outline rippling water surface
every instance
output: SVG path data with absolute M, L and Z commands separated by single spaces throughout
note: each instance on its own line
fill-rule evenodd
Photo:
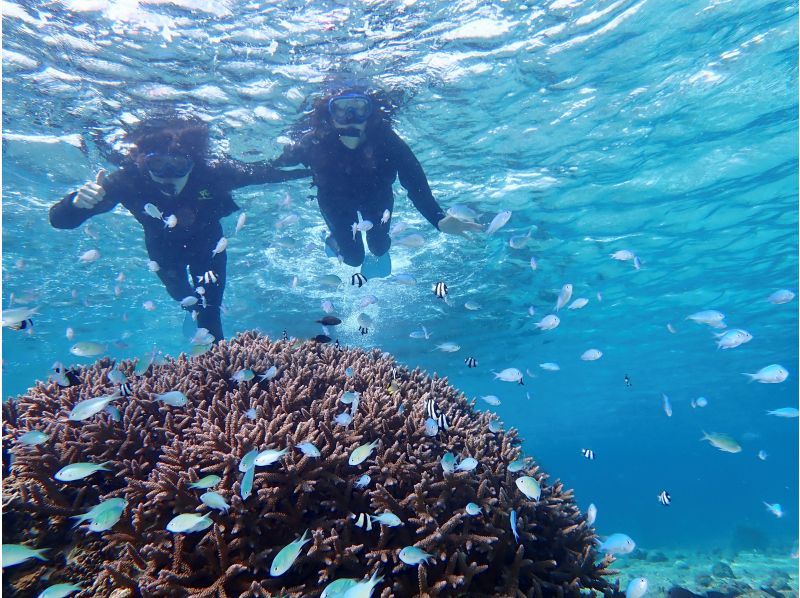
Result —
M 469 204 L 488 222 L 500 209 L 514 212 L 509 224 L 494 236 L 479 235 L 468 241 L 435 233 L 399 191 L 394 218 L 427 238 L 421 249 L 393 248 L 395 272 L 411 272 L 420 283 L 412 288 L 376 280 L 363 289 L 324 290 L 314 278 L 332 272 L 348 279 L 352 270 L 324 257 L 319 239 L 325 227 L 305 182 L 247 188 L 235 196 L 249 223 L 230 243 L 224 326 L 228 335 L 249 328 L 307 338 L 319 333 L 320 301 L 330 298 L 345 321 L 338 336 L 345 344 L 380 347 L 407 364 L 445 375 L 469 396 L 498 395 L 497 414 L 526 438 L 525 449 L 575 489 L 579 505 L 597 504 L 599 533 L 626 532 L 644 547 L 725 546 L 737 524 L 760 528 L 787 554 L 797 531 L 797 420 L 766 416 L 766 410 L 798 405 L 797 301 L 777 306 L 765 300 L 776 289 L 798 290 L 797 7 L 791 2 L 660 1 L 446 2 L 439 0 L 367 2 L 82 1 L 3 3 L 3 305 L 39 305 L 33 335 L 3 330 L 3 395 L 15 395 L 48 374 L 52 361 L 71 361 L 65 328 L 73 327 L 76 339 L 110 343 L 112 357 L 135 357 L 155 344 L 173 356 L 187 348 L 180 334 L 182 314 L 149 270 L 140 227 L 122 208 L 73 231 L 56 231 L 48 225 L 47 207 L 109 164 L 103 152 L 119 146 L 123 124 L 170 105 L 188 109 L 211 120 L 218 149 L 248 161 L 276 157 L 306 102 L 332 74 L 352 73 L 405 95 L 396 126 L 420 159 L 441 205 Z M 725 312 L 729 326 L 748 329 L 754 340 L 733 350 L 717 350 L 711 329 L 684 319 L 688 314 L 710 307 Z M 583 310 L 562 311 L 559 328 L 541 333 L 532 325 L 553 309 L 557 292 L 566 282 L 590 302 Z M 791 372 L 784 384 L 749 384 L 743 375 L 776 362 Z M 728 433 L 742 442 L 742 453 L 726 454 L 698 441 L 703 430 Z M 376 322 L 365 337 L 357 331 L 358 301 L 367 289 L 380 300 L 366 310 Z M 495 382 L 491 369 L 528 368 L 524 386 Z M 450 286 L 451 306 L 443 305 L 429 289 L 439 279 Z M 625 248 L 641 257 L 641 270 L 608 256 Z M 77 256 L 92 247 L 101 250 L 101 260 L 82 266 Z M 761 500 L 785 505 L 783 520 L 768 514 Z M 432 350 L 443 341 L 456 341 L 462 349 L 451 355 Z M 294 211 L 300 223 L 278 231 L 274 223 Z M 532 233 L 524 249 L 509 247 L 509 237 Z M 422 324 L 433 332 L 429 341 L 408 338 Z M 598 362 L 579 359 L 589 347 L 603 351 Z M 666 510 L 655 498 L 668 488 L 674 503 Z M 115 276 L 126 273 L 120 298 L 114 295 Z M 662 410 L 662 392 L 672 399 L 672 418 Z M 706 396 L 708 407 L 691 408 L 691 400 Z M 559 363 L 558 373 L 539 368 L 543 362 Z M 480 362 L 474 371 L 463 365 L 468 355 Z M 580 449 L 593 448 L 596 460 L 583 459 Z M 466 300 L 481 303 L 480 311 L 464 310 Z M 223 224 L 231 237 L 236 215 Z

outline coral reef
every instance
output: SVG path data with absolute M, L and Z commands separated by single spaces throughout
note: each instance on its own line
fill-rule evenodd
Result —
M 3 542 L 50 548 L 48 562 L 29 562 L 3 571 L 3 591 L 38 592 L 49 583 L 65 581 L 85 584 L 84 596 L 318 596 L 327 583 L 342 577 L 362 579 L 377 571 L 385 578 L 374 591 L 381 596 L 620 596 L 619 588 L 608 581 L 610 557 L 598 560 L 594 534 L 565 488 L 533 465 L 513 474 L 506 466 L 521 455 L 516 431 L 489 432 L 490 414 L 480 412 L 444 380 L 398 366 L 389 355 L 308 342 L 271 340 L 252 332 L 221 343 L 197 358 L 179 357 L 136 378 L 132 361 L 117 365 L 127 376 L 133 395 L 115 401 L 122 415 L 120 422 L 104 411 L 84 421 L 69 421 L 66 416 L 78 401 L 114 392 L 107 375 L 115 364 L 105 359 L 81 371 L 81 385 L 65 388 L 42 382 L 3 406 L 3 445 L 15 459 L 4 482 Z M 222 478 L 215 488 L 231 504 L 228 513 L 212 511 L 213 525 L 198 533 L 172 534 L 165 527 L 175 514 L 209 511 L 190 484 L 212 473 Z M 129 501 L 120 521 L 110 531 L 94 533 L 70 520 L 103 500 L 118 497 Z M 249 450 L 287 447 L 290 451 L 274 465 L 256 468 L 252 495 L 242 500 L 239 461 Z M 311 539 L 289 571 L 280 577 L 270 577 L 270 563 L 280 549 L 309 529 Z M 62 466 L 79 461 L 110 462 L 109 469 L 74 482 L 60 483 L 52 477 Z M 404 522 L 398 528 L 375 524 L 371 531 L 355 526 L 351 513 L 392 511 Z M 424 432 L 428 398 L 448 417 L 449 429 L 431 437 Z M 475 457 L 477 469 L 445 474 L 440 461 L 448 450 L 460 458 Z M 338 401 L 345 390 L 361 393 L 352 423 L 344 427 L 333 420 L 348 407 Z M 415 545 L 435 556 L 428 563 L 410 567 L 398 558 L 400 548 Z M 514 485 L 520 475 L 534 476 L 541 484 L 541 499 L 528 501 Z M 377 448 L 363 464 L 350 466 L 347 458 L 356 446 L 376 440 Z M 190 402 L 181 408 L 152 400 L 156 393 L 183 390 Z M 30 429 L 45 431 L 50 439 L 36 447 L 15 444 L 16 438 Z M 231 376 L 245 368 L 261 374 L 275 365 L 275 378 L 234 382 Z M 304 441 L 315 443 L 322 456 L 308 456 L 293 447 Z M 514 538 L 508 521 L 512 509 L 518 513 L 519 544 Z M 482 514 L 469 517 L 464 508 L 470 501 L 482 506 Z M 365 472 L 372 480 L 362 489 L 355 483 Z

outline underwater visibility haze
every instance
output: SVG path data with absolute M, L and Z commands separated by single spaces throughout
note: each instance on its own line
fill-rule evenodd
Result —
M 70 519 L 97 504 L 51 476 L 65 464 L 94 460 L 79 452 L 106 429 L 123 454 L 135 422 L 165 430 L 158 459 L 221 458 L 208 447 L 213 430 L 224 430 L 237 461 L 223 469 L 192 463 L 223 477 L 219 497 L 238 515 L 281 479 L 284 506 L 316 487 L 310 475 L 342 476 L 352 449 L 380 439 L 381 458 L 434 466 L 392 470 L 399 487 L 430 483 L 444 495 L 427 516 L 451 527 L 452 500 L 485 496 L 483 521 L 503 529 L 481 554 L 519 576 L 519 586 L 482 584 L 488 573 L 476 573 L 472 595 L 527 595 L 534 590 L 516 556 L 509 518 L 520 516 L 523 542 L 534 542 L 532 499 L 501 463 L 518 448 L 542 469 L 542 508 L 554 509 L 536 533 L 550 539 L 546 522 L 574 521 L 581 533 L 563 554 L 592 551 L 579 565 L 558 564 L 580 580 L 568 591 L 602 591 L 646 576 L 647 595 L 660 596 L 679 585 L 701 595 L 716 588 L 730 595 L 798 595 L 798 12 L 796 2 L 697 0 L 497 2 L 431 0 L 239 2 L 220 0 L 3 1 L 2 395 L 4 400 L 3 473 L 16 502 L 46 495 L 58 542 L 69 546 L 69 534 L 111 538 L 121 552 L 129 520 L 158 522 L 160 534 L 138 558 L 157 563 L 175 537 L 197 537 L 212 515 L 217 535 L 227 514 L 210 506 L 186 508 L 188 471 L 145 482 L 130 470 L 94 498 L 128 500 L 109 506 L 119 522 L 102 531 L 74 528 Z M 182 310 L 151 269 L 141 226 L 122 205 L 72 230 L 56 230 L 48 220 L 48 208 L 104 170 L 114 172 L 126 150 L 125 133 L 150 116 L 176 111 L 209 123 L 212 153 L 251 163 L 278 158 L 316 97 L 353 82 L 383 91 L 394 102 L 393 128 L 415 154 L 442 209 L 481 226 L 462 237 L 438 232 L 415 208 L 398 181 L 392 213 L 392 276 L 351 284 L 358 269 L 325 255 L 326 228 L 310 178 L 243 187 L 232 195 L 240 210 L 222 219 L 228 272 L 221 318 L 226 342 L 193 359 Z M 433 524 L 422 514 L 396 531 L 389 516 L 374 522 L 376 532 L 350 531 L 365 508 L 369 522 L 392 505 L 410 513 L 419 503 L 360 498 L 349 479 L 346 494 L 331 486 L 341 518 L 329 526 L 341 534 L 328 542 L 298 515 L 276 549 L 256 550 L 234 575 L 264 577 L 299 550 L 296 568 L 260 590 L 307 596 L 305 570 L 323 590 L 313 557 L 347 540 L 376 552 L 332 560 L 358 580 L 379 573 L 374 595 L 421 595 L 425 570 L 434 595 L 463 595 L 435 584 L 448 559 L 414 565 L 391 535 L 435 553 L 435 542 L 413 531 Z M 164 354 L 140 379 L 124 364 L 134 397 L 114 398 L 83 419 L 67 419 L 77 402 L 104 394 L 110 360 L 150 359 Z M 4 571 L 4 590 L 35 596 L 47 586 L 18 572 L 46 570 L 55 584 L 66 553 L 57 548 Z M 252 449 L 283 449 L 270 435 L 294 427 L 317 439 L 308 447 L 294 437 L 285 458 L 300 474 L 271 474 L 279 457 L 264 453 L 254 467 L 239 461 L 248 451 L 232 439 L 253 429 Z M 637 546 L 609 564 L 608 587 L 591 580 L 614 533 L 628 535 Z M 360 392 L 363 413 L 343 427 L 331 418 L 360 406 L 331 399 L 335 390 Z M 46 530 L 27 538 L 4 531 L 4 566 L 12 544 L 49 547 Z M 429 392 L 451 429 L 426 434 Z M 58 386 L 52 363 L 75 367 L 82 384 Z M 403 458 L 385 447 L 404 447 L 405 418 L 413 418 L 417 442 Z M 447 448 L 462 450 L 455 473 L 438 463 Z M 391 489 L 386 468 L 371 466 L 372 486 Z M 443 490 L 432 481 L 452 473 L 465 494 Z M 34 422 L 53 438 L 18 438 Z M 6 315 L 36 307 L 22 329 Z M 572 582 L 555 571 L 543 595 Z M 249 471 L 257 476 L 250 503 L 241 493 Z M 4 510 L 7 528 L 18 530 L 25 516 Z M 166 525 L 179 514 L 193 514 L 176 534 Z M 83 358 L 70 349 L 86 341 L 100 346 Z M 353 435 L 353 445 L 334 448 L 337 430 Z M 188 404 L 177 395 L 151 401 L 155 394 L 179 389 L 189 395 Z M 139 505 L 120 489 L 123 481 L 140 493 Z M 45 475 L 44 489 L 27 492 L 24 485 Z M 133 568 L 103 587 L 124 587 Z M 203 371 L 215 380 L 199 396 Z M 326 313 L 342 321 L 323 330 Z M 325 334 L 332 342 L 297 344 Z M 583 514 L 596 507 L 593 531 Z M 258 407 L 259 391 L 275 404 Z M 102 470 L 82 482 L 100 484 Z M 464 514 L 457 525 L 477 525 Z

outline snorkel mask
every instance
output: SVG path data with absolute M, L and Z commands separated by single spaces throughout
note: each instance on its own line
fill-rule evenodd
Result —
M 194 165 L 192 159 L 185 155 L 171 154 L 149 153 L 144 157 L 144 166 L 153 181 L 157 183 L 162 193 L 168 196 L 176 196 L 182 191 L 188 181 L 188 177 Z
M 350 149 L 354 149 L 359 146 L 364 139 L 366 124 L 373 111 L 372 100 L 366 95 L 359 92 L 348 92 L 332 97 L 328 103 L 328 109 L 332 122 L 338 133 L 341 142 Z

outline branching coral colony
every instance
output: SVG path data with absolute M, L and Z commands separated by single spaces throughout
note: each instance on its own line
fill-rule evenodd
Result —
M 134 362 L 101 361 L 79 372 L 80 384 L 66 388 L 43 382 L 3 406 L 4 487 L 3 543 L 48 549 L 42 561 L 36 557 L 4 570 L 2 590 L 30 596 L 59 581 L 81 584 L 85 596 L 320 596 L 329 584 L 325 596 L 361 595 L 400 596 L 619 596 L 619 589 L 607 580 L 611 556 L 599 561 L 593 532 L 560 481 L 551 482 L 533 461 L 521 461 L 516 433 L 488 427 L 494 416 L 477 410 L 444 379 L 399 367 L 389 355 L 295 341 L 272 341 L 255 333 L 244 333 L 196 358 L 182 357 L 134 376 Z M 98 407 L 86 400 L 120 393 L 116 369 L 125 374 L 130 395 L 116 397 L 86 419 L 75 418 Z M 65 483 L 62 468 L 73 463 L 105 464 L 105 468 Z M 527 475 L 540 490 L 538 500 L 523 493 L 516 480 Z M 48 435 L 37 444 L 19 441 L 29 430 Z M 515 516 L 517 540 L 510 523 Z

